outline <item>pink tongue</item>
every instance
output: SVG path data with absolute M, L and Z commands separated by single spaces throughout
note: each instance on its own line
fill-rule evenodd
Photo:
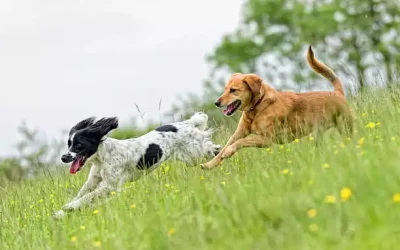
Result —
M 229 104 L 225 110 L 223 110 L 224 114 L 227 114 L 233 110 L 234 106 L 234 105 L 231 104 L 230 106 Z
M 70 168 L 70 173 L 72 174 L 76 174 L 76 173 L 80 167 L 80 161 L 81 163 L 80 159 L 78 159 L 74 161 L 73 162 Z

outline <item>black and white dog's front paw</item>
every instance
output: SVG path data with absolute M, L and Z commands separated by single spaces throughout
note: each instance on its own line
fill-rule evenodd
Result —
M 222 148 L 222 146 L 220 145 L 215 145 L 214 143 L 213 148 L 213 150 L 214 156 L 218 155 L 220 152 Z
M 61 218 L 65 217 L 66 213 L 64 210 L 60 210 L 58 211 L 53 213 L 53 218 L 58 219 L 63 219 Z

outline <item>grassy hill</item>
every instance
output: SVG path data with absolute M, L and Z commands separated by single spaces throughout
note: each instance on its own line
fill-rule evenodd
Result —
M 372 89 L 351 100 L 351 104 L 356 117 L 356 130 L 352 138 L 341 138 L 335 130 L 326 132 L 322 146 L 316 146 L 312 135 L 286 145 L 275 145 L 267 149 L 245 149 L 223 163 L 222 167 L 209 171 L 204 171 L 199 168 L 188 168 L 179 163 L 168 161 L 150 175 L 134 183 L 128 183 L 122 193 L 112 193 L 107 202 L 99 203 L 72 214 L 60 221 L 54 220 L 50 215 L 76 194 L 87 177 L 88 167 L 77 176 L 68 175 L 68 168 L 60 168 L 61 176 L 30 181 L 0 189 L 0 249 L 254 249 L 397 249 L 400 236 L 400 104 L 397 89 L 386 90 Z M 223 143 L 228 139 L 228 133 L 221 130 L 216 139 Z

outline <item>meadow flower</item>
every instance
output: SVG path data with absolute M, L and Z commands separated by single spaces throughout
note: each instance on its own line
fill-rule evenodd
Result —
M 169 171 L 170 167 L 168 165 L 164 167 L 164 173 L 167 173 Z
M 365 139 L 366 138 L 362 137 L 358 140 L 358 145 L 361 146 L 364 144 Z
M 204 176 L 200 176 L 200 180 L 204 180 Z
M 310 218 L 314 218 L 317 214 L 317 210 L 315 209 L 309 209 L 307 212 L 308 217 Z
M 314 232 L 318 231 L 319 227 L 315 224 L 310 224 L 309 226 L 309 230 L 312 232 Z
M 81 230 L 85 230 L 85 226 L 81 225 L 80 228 Z
M 329 195 L 325 197 L 325 203 L 327 203 L 331 204 L 336 203 L 336 196 L 332 195 Z
M 266 148 L 266 152 L 270 152 L 271 151 L 270 148 Z
M 366 126 L 366 128 L 371 128 L 371 129 L 375 128 L 376 124 L 373 122 L 369 122 Z
M 314 140 L 314 137 L 310 137 L 309 139 L 310 141 Z
M 96 247 L 100 247 L 101 245 L 101 241 L 97 241 L 95 242 L 94 243 L 95 248 Z
M 284 149 L 284 145 L 280 145 L 279 147 L 280 149 Z
M 323 165 L 322 163 L 322 168 L 326 168 L 324 169 L 329 168 L 330 168 L 330 165 L 328 163 L 324 163 Z
M 97 215 L 99 212 L 99 210 L 94 210 L 93 213 L 95 215 Z
M 40 198 L 39 203 L 43 203 L 43 201 L 45 200 L 41 199 Z
M 395 193 L 392 198 L 392 201 L 395 203 L 400 203 L 400 193 Z
M 298 141 L 300 140 L 296 138 L 294 141 L 296 143 L 300 142 Z
M 341 199 L 342 201 L 346 201 L 351 197 L 352 193 L 351 189 L 347 187 L 345 187 L 341 189 L 340 193 Z
M 170 228 L 168 231 L 168 236 L 170 236 L 174 234 L 175 234 L 175 229 L 174 228 Z
M 130 207 L 131 208 L 133 209 L 136 208 L 136 204 L 131 204 Z
M 395 141 L 395 137 L 391 137 L 391 140 L 394 141 Z
M 283 174 L 288 174 L 289 173 L 289 169 L 285 169 L 280 172 Z
M 224 181 L 221 182 L 222 185 L 226 185 L 226 182 Z
M 74 237 L 71 237 L 71 242 L 76 242 L 77 241 L 77 237 L 76 236 L 72 236 Z
M 112 190 L 111 195 L 115 195 L 116 193 L 117 192 L 113 191 Z

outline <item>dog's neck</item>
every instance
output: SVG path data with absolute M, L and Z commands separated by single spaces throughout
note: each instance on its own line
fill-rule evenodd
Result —
M 120 140 L 108 137 L 104 137 L 99 145 L 97 150 L 95 154 L 90 159 L 92 163 L 99 164 L 115 162 L 114 158 L 119 158 L 121 152 L 126 152 L 126 146 L 127 148 L 126 140 Z M 133 145 L 129 145 L 130 150 L 134 150 L 134 143 Z

